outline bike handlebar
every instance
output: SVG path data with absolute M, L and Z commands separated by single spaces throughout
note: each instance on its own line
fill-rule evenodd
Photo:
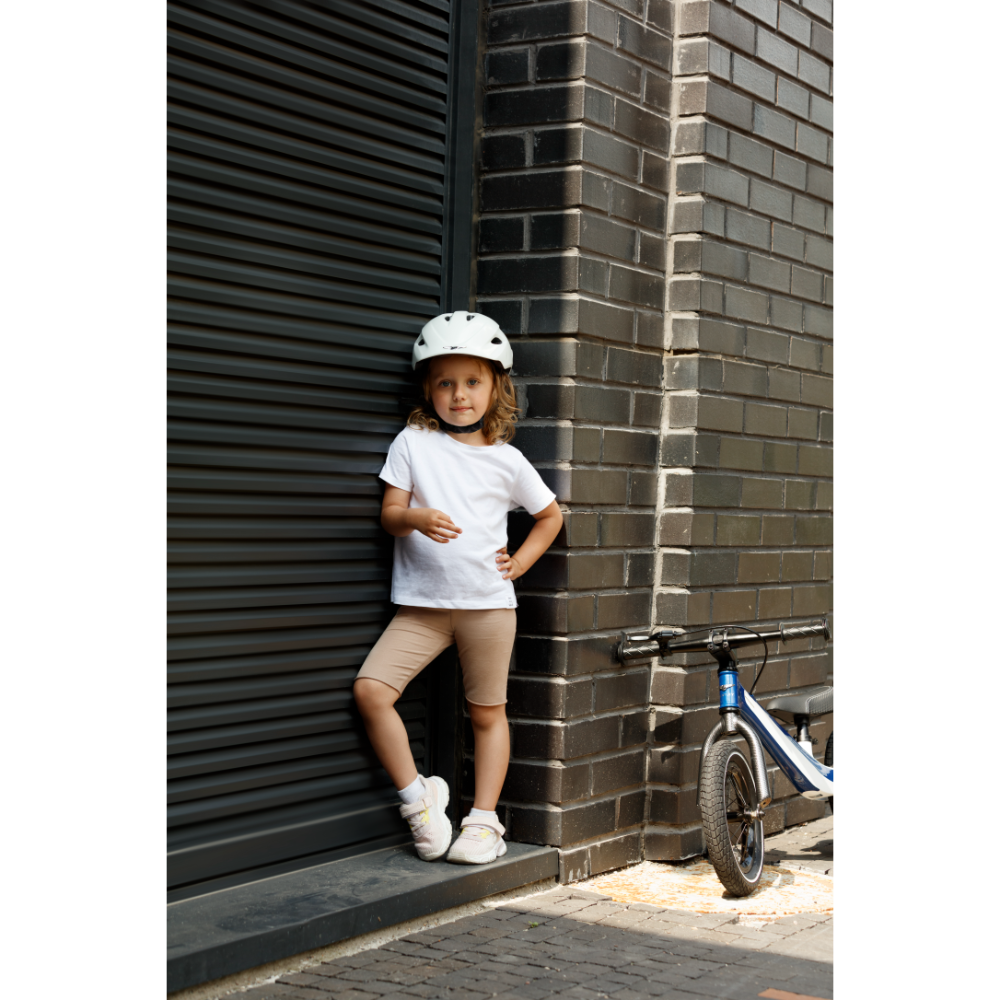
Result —
M 712 647 L 724 644 L 731 648 L 755 644 L 764 641 L 787 641 L 821 635 L 829 640 L 830 634 L 827 619 L 805 625 L 781 625 L 775 630 L 751 632 L 737 626 L 722 626 L 708 630 L 708 636 L 700 639 L 685 638 L 686 633 L 673 629 L 637 635 L 633 638 L 626 636 L 618 645 L 618 658 L 622 660 L 643 658 L 687 651 L 705 651 Z M 644 643 L 636 646 L 629 645 L 632 641 Z

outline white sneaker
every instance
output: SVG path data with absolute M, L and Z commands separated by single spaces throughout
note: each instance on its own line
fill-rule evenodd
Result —
M 453 831 L 450 822 L 444 813 L 449 800 L 449 791 L 446 782 L 438 776 L 427 778 L 420 777 L 425 789 L 425 795 L 416 803 L 400 805 L 400 813 L 409 824 L 418 856 L 424 861 L 434 861 L 447 851 Z
M 505 829 L 498 820 L 468 816 L 462 822 L 461 833 L 448 852 L 446 861 L 463 864 L 486 864 L 494 861 L 505 854 L 507 850 L 503 837 Z

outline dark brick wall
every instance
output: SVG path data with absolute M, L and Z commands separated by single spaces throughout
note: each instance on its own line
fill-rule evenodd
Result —
M 698 2 L 676 4 L 673 125 L 669 217 L 665 405 L 661 455 L 664 483 L 657 529 L 658 555 L 655 615 L 657 622 L 693 628 L 710 624 L 801 620 L 832 611 L 832 6 L 823 0 Z M 675 740 L 670 755 L 654 749 L 648 778 L 652 796 L 644 849 L 648 858 L 675 858 L 698 840 L 699 818 L 668 803 L 693 794 L 700 741 L 716 717 L 717 685 L 714 661 L 704 658 L 655 666 L 650 699 L 656 718 L 683 718 L 663 738 Z M 832 652 L 823 641 L 799 641 L 774 650 L 757 692 L 800 691 L 832 680 Z M 795 797 L 788 781 L 772 767 L 775 801 L 766 817 L 769 831 L 821 814 L 824 806 Z M 821 756 L 831 725 L 827 718 L 812 729 Z M 749 659 L 744 680 L 751 683 L 755 668 Z
M 830 610 L 832 189 L 830 14 L 821 0 L 792 5 L 758 0 L 717 3 L 652 0 L 493 1 L 485 10 L 485 87 L 480 147 L 477 308 L 497 318 L 514 342 L 516 383 L 525 412 L 516 441 L 556 493 L 567 522 L 553 549 L 519 582 L 519 634 L 510 686 L 512 761 L 500 808 L 511 837 L 560 847 L 563 879 L 577 878 L 641 859 L 686 857 L 702 848 L 694 794 L 698 744 L 715 720 L 714 675 L 705 662 L 618 665 L 611 652 L 622 628 L 805 618 Z M 761 687 L 793 691 L 825 679 L 830 668 L 821 646 L 777 650 Z M 511 517 L 513 543 L 529 529 L 530 517 Z M 783 801 L 768 818 L 773 829 L 787 821 Z

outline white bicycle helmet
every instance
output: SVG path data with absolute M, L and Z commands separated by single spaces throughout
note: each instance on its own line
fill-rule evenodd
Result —
M 473 312 L 457 311 L 436 316 L 423 327 L 413 347 L 412 364 L 415 369 L 419 362 L 435 357 L 455 353 L 468 355 L 499 362 L 505 372 L 509 372 L 513 364 L 513 353 L 509 341 L 497 323 L 485 315 Z

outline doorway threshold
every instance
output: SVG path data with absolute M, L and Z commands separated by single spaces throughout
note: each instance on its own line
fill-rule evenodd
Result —
M 556 848 L 509 842 L 506 856 L 484 866 L 420 861 L 411 844 L 390 847 L 170 903 L 167 908 L 168 944 L 167 992 L 180 990 L 386 927 L 558 875 L 558 853 Z

